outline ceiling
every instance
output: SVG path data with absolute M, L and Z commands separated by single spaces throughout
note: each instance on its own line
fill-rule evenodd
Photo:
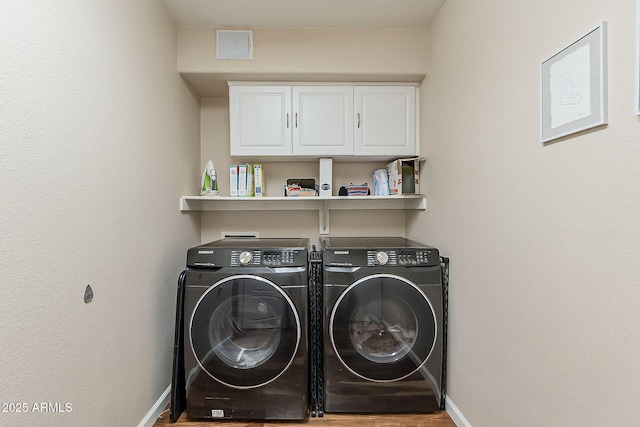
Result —
M 177 26 L 186 27 L 191 26 L 255 28 L 407 28 L 412 29 L 427 28 L 446 0 L 159 0 L 172 16 Z

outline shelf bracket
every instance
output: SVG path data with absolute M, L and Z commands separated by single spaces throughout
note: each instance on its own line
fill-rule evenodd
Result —
M 319 211 L 319 234 L 322 235 L 329 234 L 329 214 L 328 201 L 323 199 L 322 205 Z

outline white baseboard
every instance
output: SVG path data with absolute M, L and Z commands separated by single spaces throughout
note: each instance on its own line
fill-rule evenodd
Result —
M 168 404 L 170 400 L 171 384 L 167 388 L 158 399 L 143 419 L 138 425 L 138 427 L 152 427 L 153 425 L 162 413 Z
M 472 427 L 471 425 L 451 399 L 447 396 L 445 400 L 445 404 L 446 410 L 449 415 L 455 424 L 459 427 Z

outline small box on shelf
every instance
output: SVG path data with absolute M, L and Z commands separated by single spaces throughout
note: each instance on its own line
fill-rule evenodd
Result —
M 318 189 L 315 182 L 315 179 L 309 178 L 303 179 L 287 179 L 287 183 L 284 187 L 284 196 L 289 197 L 313 197 L 318 195 Z
M 398 159 L 386 165 L 388 175 L 389 193 L 393 195 L 413 194 L 420 193 L 420 179 L 419 181 L 420 164 L 421 158 L 415 157 L 411 158 Z

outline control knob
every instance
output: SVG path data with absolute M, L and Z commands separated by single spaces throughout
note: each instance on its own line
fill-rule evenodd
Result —
M 379 251 L 378 253 L 377 251 L 376 258 L 377 262 L 381 265 L 386 265 L 388 261 L 389 257 L 387 253 L 383 251 Z
M 248 251 L 242 251 L 239 256 L 239 260 L 242 265 L 247 265 L 251 262 L 253 257 L 251 253 Z

